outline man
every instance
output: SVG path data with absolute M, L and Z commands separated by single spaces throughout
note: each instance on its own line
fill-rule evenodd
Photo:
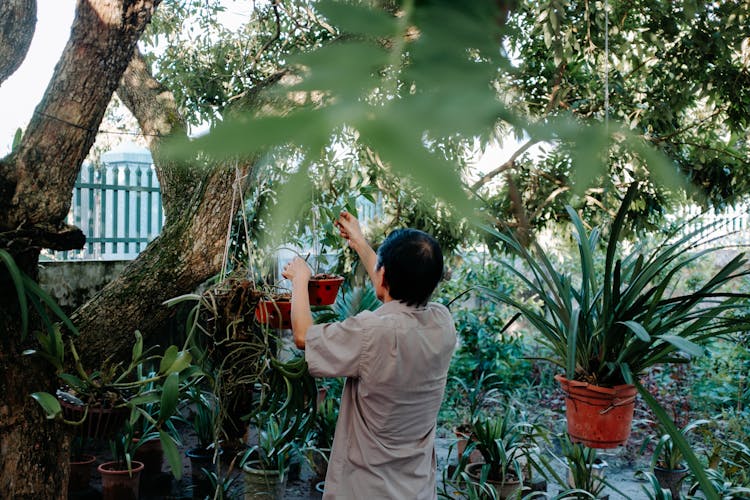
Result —
M 429 234 L 413 229 L 397 230 L 390 234 L 375 253 L 365 240 L 356 217 L 343 211 L 336 224 L 367 270 L 382 306 L 375 311 L 366 311 L 339 323 L 314 325 L 309 306 L 308 287 L 311 271 L 303 259 L 295 258 L 281 274 L 292 280 L 292 327 L 295 344 L 305 351 L 310 374 L 320 377 L 346 377 L 332 451 L 325 483 L 324 499 L 436 499 L 436 462 L 434 444 L 437 414 L 442 401 L 450 359 L 456 342 L 456 331 L 449 312 L 443 305 L 427 302 L 443 274 L 443 257 L 438 243 Z

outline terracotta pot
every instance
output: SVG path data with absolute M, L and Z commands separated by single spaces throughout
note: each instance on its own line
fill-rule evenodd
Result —
M 122 428 L 130 414 L 130 408 L 126 407 L 105 408 L 100 406 L 89 405 L 87 415 L 85 421 L 78 427 L 76 431 L 80 436 L 95 439 L 107 440 L 113 437 Z M 69 402 L 64 399 L 59 399 L 63 412 L 64 419 L 77 422 L 83 419 L 87 406 L 77 405 Z
M 581 443 L 589 447 L 604 449 L 613 448 L 625 444 L 630 434 L 636 394 L 635 386 L 628 384 L 619 385 L 612 388 L 600 387 L 584 382 L 569 380 L 561 375 L 556 375 L 555 379 L 559 382 L 566 397 L 566 412 L 568 433 L 572 441 Z
M 286 489 L 287 474 L 282 474 L 277 470 L 267 470 L 256 468 L 258 463 L 250 462 L 243 466 L 245 485 L 245 500 L 265 499 L 272 500 L 284 498 L 284 493 Z
M 457 439 L 456 447 L 457 449 L 457 455 L 458 461 L 461 461 L 463 454 L 471 436 L 471 432 L 460 431 L 458 427 L 454 427 L 453 431 Z M 482 462 L 483 459 L 481 453 L 478 449 L 474 449 L 469 457 L 469 463 L 473 463 Z
M 135 452 L 134 458 L 144 464 L 144 474 L 150 476 L 160 474 L 162 470 L 163 459 L 164 457 L 162 444 L 160 439 L 152 439 L 138 446 Z M 139 440 L 135 439 L 133 440 L 137 442 Z
M 102 498 L 105 500 L 137 500 L 139 496 L 140 475 L 145 466 L 140 462 L 136 461 L 131 461 L 131 470 L 122 470 L 122 465 L 118 462 L 106 462 L 98 466 L 102 481 Z
M 682 498 L 681 494 L 682 483 L 688 473 L 688 468 L 676 469 L 668 469 L 656 466 L 654 469 L 654 474 L 660 486 L 665 489 L 669 489 L 673 499 Z
M 82 455 L 75 459 L 71 458 L 69 465 L 69 477 L 68 492 L 77 492 L 89 489 L 92 466 L 96 459 L 96 457 L 92 455 Z
M 513 478 L 508 478 L 502 482 L 488 479 L 487 483 L 493 486 L 497 494 L 497 498 L 502 499 L 511 498 L 517 495 L 519 490 L 522 488 L 522 483 L 520 480 Z M 465 470 L 468 475 L 478 482 L 481 477 L 481 470 L 484 463 L 479 462 L 477 463 L 471 463 L 466 466 Z
M 262 324 L 268 324 L 271 328 L 286 329 L 291 328 L 291 301 L 278 299 L 275 301 L 261 300 L 255 310 L 255 318 Z
M 338 291 L 345 278 L 338 276 L 334 276 L 322 275 L 322 277 L 317 277 L 313 276 L 310 280 L 308 284 L 309 301 L 311 305 L 318 306 L 332 305 L 335 302 Z

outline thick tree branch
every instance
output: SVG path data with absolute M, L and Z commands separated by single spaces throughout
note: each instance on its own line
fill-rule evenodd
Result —
M 159 0 L 88 0 L 78 2 L 70 38 L 56 67 L 49 85 L 11 162 L 0 169 L 0 183 L 7 191 L 9 186 L 14 186 L 12 198 L 0 198 L 0 228 L 12 228 L 44 222 L 60 223 L 68 213 L 71 201 L 70 195 L 78 172 L 95 139 L 96 133 L 112 95 L 131 58 L 139 37 L 148 23 Z
M 201 175 L 198 170 L 164 157 L 161 153 L 163 144 L 167 138 L 186 137 L 186 124 L 180 113 L 172 92 L 155 79 L 140 51 L 136 49 L 117 90 L 117 94 L 136 118 L 142 131 L 145 135 L 154 160 L 157 175 L 161 188 L 162 198 L 166 216 L 168 220 L 180 212 L 191 198 L 191 194 L 199 182 Z
M 25 58 L 34 35 L 36 23 L 37 4 L 36 0 L 2 0 L 0 4 L 0 85 L 19 68 Z

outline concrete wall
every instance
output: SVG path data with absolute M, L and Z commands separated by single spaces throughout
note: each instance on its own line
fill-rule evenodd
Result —
M 40 262 L 40 284 L 58 303 L 68 314 L 92 297 L 108 283 L 120 274 L 123 269 L 130 261 L 73 261 L 69 262 L 55 261 Z

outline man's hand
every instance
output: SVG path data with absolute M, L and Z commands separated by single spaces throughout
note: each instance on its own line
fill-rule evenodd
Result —
M 287 264 L 282 272 L 282 276 L 290 280 L 294 283 L 298 281 L 305 283 L 309 282 L 312 272 L 306 261 L 299 257 L 295 257 L 292 261 Z
M 340 232 L 340 236 L 348 241 L 349 246 L 355 250 L 367 244 L 363 235 L 359 222 L 356 217 L 346 211 L 341 211 L 338 219 L 334 223 L 338 228 Z

